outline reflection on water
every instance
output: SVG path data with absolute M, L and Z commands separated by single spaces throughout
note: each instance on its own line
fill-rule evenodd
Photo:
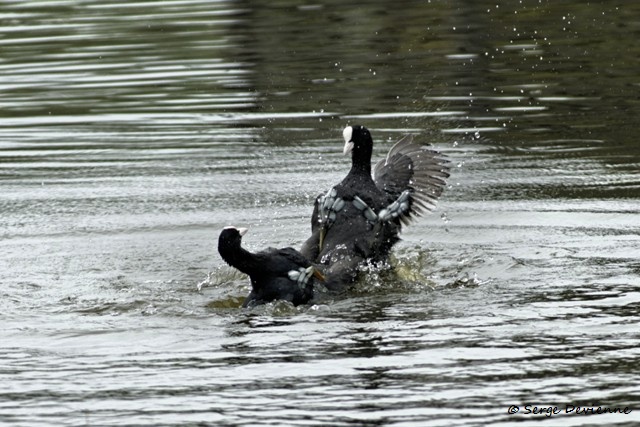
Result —
M 11 425 L 313 425 L 479 425 L 502 424 L 633 425 L 640 410 L 638 394 L 640 238 L 638 220 L 640 150 L 637 139 L 640 6 L 568 2 L 360 2 L 356 5 L 329 0 L 320 3 L 221 1 L 103 2 L 77 0 L 5 2 L 0 11 L 0 280 L 1 358 L 0 423 Z M 312 200 L 343 177 L 349 164 L 341 154 L 340 133 L 345 124 L 367 124 L 375 138 L 374 157 L 379 159 L 402 134 L 412 132 L 453 158 L 454 172 L 437 212 L 409 226 L 394 254 L 395 271 L 373 271 L 350 293 L 308 308 L 276 303 L 247 311 L 237 309 L 249 289 L 246 278 L 225 266 L 214 249 L 219 230 L 229 224 L 252 227 L 249 249 L 300 244 L 307 238 Z M 508 415 L 509 405 L 631 407 L 634 413 L 587 416 Z

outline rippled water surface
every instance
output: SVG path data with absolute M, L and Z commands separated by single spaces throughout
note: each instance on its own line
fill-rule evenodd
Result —
M 589 2 L 339 1 L 125 1 L 60 0 L 0 2 L 0 402 L 0 424 L 21 426 L 102 425 L 315 425 L 319 426 L 634 425 L 640 421 L 640 146 L 637 141 L 640 112 L 640 6 L 634 3 Z M 246 311 L 238 307 L 249 291 L 247 279 L 223 264 L 216 251 L 217 234 L 225 225 L 250 226 L 244 242 L 253 251 L 269 246 L 299 246 L 309 236 L 312 201 L 345 176 L 350 161 L 342 156 L 341 129 L 348 124 L 366 124 L 375 138 L 374 157 L 379 159 L 397 138 L 409 132 L 451 157 L 454 171 L 436 212 L 408 227 L 393 254 L 394 272 L 371 272 L 347 295 L 305 308 L 276 303 Z M 566 414 L 566 406 L 629 408 L 631 413 L 588 415 Z M 560 414 L 528 414 L 532 407 L 559 406 Z

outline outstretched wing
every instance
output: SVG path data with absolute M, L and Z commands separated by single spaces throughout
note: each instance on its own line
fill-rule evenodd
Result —
M 446 184 L 445 179 L 449 177 L 449 162 L 445 156 L 428 146 L 423 146 L 413 143 L 413 135 L 407 135 L 400 139 L 390 150 L 386 157 L 375 165 L 373 172 L 374 179 L 376 186 L 390 195 L 394 200 L 400 197 L 404 190 L 410 190 L 410 208 L 407 214 L 400 218 L 404 224 L 408 223 L 411 216 L 418 216 L 430 211 L 434 210 L 437 200 L 442 193 Z

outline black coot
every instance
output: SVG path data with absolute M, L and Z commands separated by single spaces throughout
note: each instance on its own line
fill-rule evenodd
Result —
M 271 248 L 255 253 L 251 253 L 241 247 L 242 236 L 247 232 L 246 228 L 225 227 L 220 233 L 218 243 L 218 250 L 222 258 L 231 266 L 250 276 L 252 288 L 251 292 L 244 302 L 243 307 L 249 307 L 277 300 L 286 300 L 296 305 L 305 304 L 313 298 L 314 292 L 314 277 L 320 280 L 324 280 L 323 276 L 310 262 L 296 250 L 290 247 L 279 249 Z
M 312 218 L 312 235 L 303 245 L 301 252 L 306 258 L 329 267 L 324 270 L 327 289 L 339 290 L 356 279 L 359 265 L 364 262 L 378 262 L 387 260 L 390 250 L 399 239 L 399 234 L 402 224 L 408 224 L 411 218 L 434 209 L 437 200 L 445 186 L 445 179 L 449 177 L 449 162 L 443 155 L 429 147 L 414 144 L 412 135 L 405 136 L 392 147 L 386 157 L 376 164 L 372 174 L 371 161 L 373 142 L 369 130 L 362 126 L 347 126 L 343 132 L 345 141 L 344 154 L 352 153 L 352 165 L 348 174 L 341 182 L 316 200 Z

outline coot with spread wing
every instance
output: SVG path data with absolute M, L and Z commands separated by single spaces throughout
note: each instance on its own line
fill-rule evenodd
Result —
M 324 195 L 317 197 L 312 216 L 312 235 L 303 245 L 301 253 L 311 261 L 327 266 L 324 271 L 326 278 L 325 284 L 329 290 L 339 290 L 356 279 L 361 263 L 386 261 L 393 245 L 398 242 L 401 227 L 408 224 L 412 218 L 433 210 L 446 184 L 445 179 L 449 177 L 449 161 L 442 155 L 428 146 L 422 146 L 413 142 L 413 136 L 409 135 L 402 138 L 391 148 L 386 157 L 376 164 L 372 173 L 371 162 L 373 141 L 369 130 L 362 126 L 347 126 L 343 132 L 345 142 L 344 155 L 351 153 L 352 165 L 346 177 Z

